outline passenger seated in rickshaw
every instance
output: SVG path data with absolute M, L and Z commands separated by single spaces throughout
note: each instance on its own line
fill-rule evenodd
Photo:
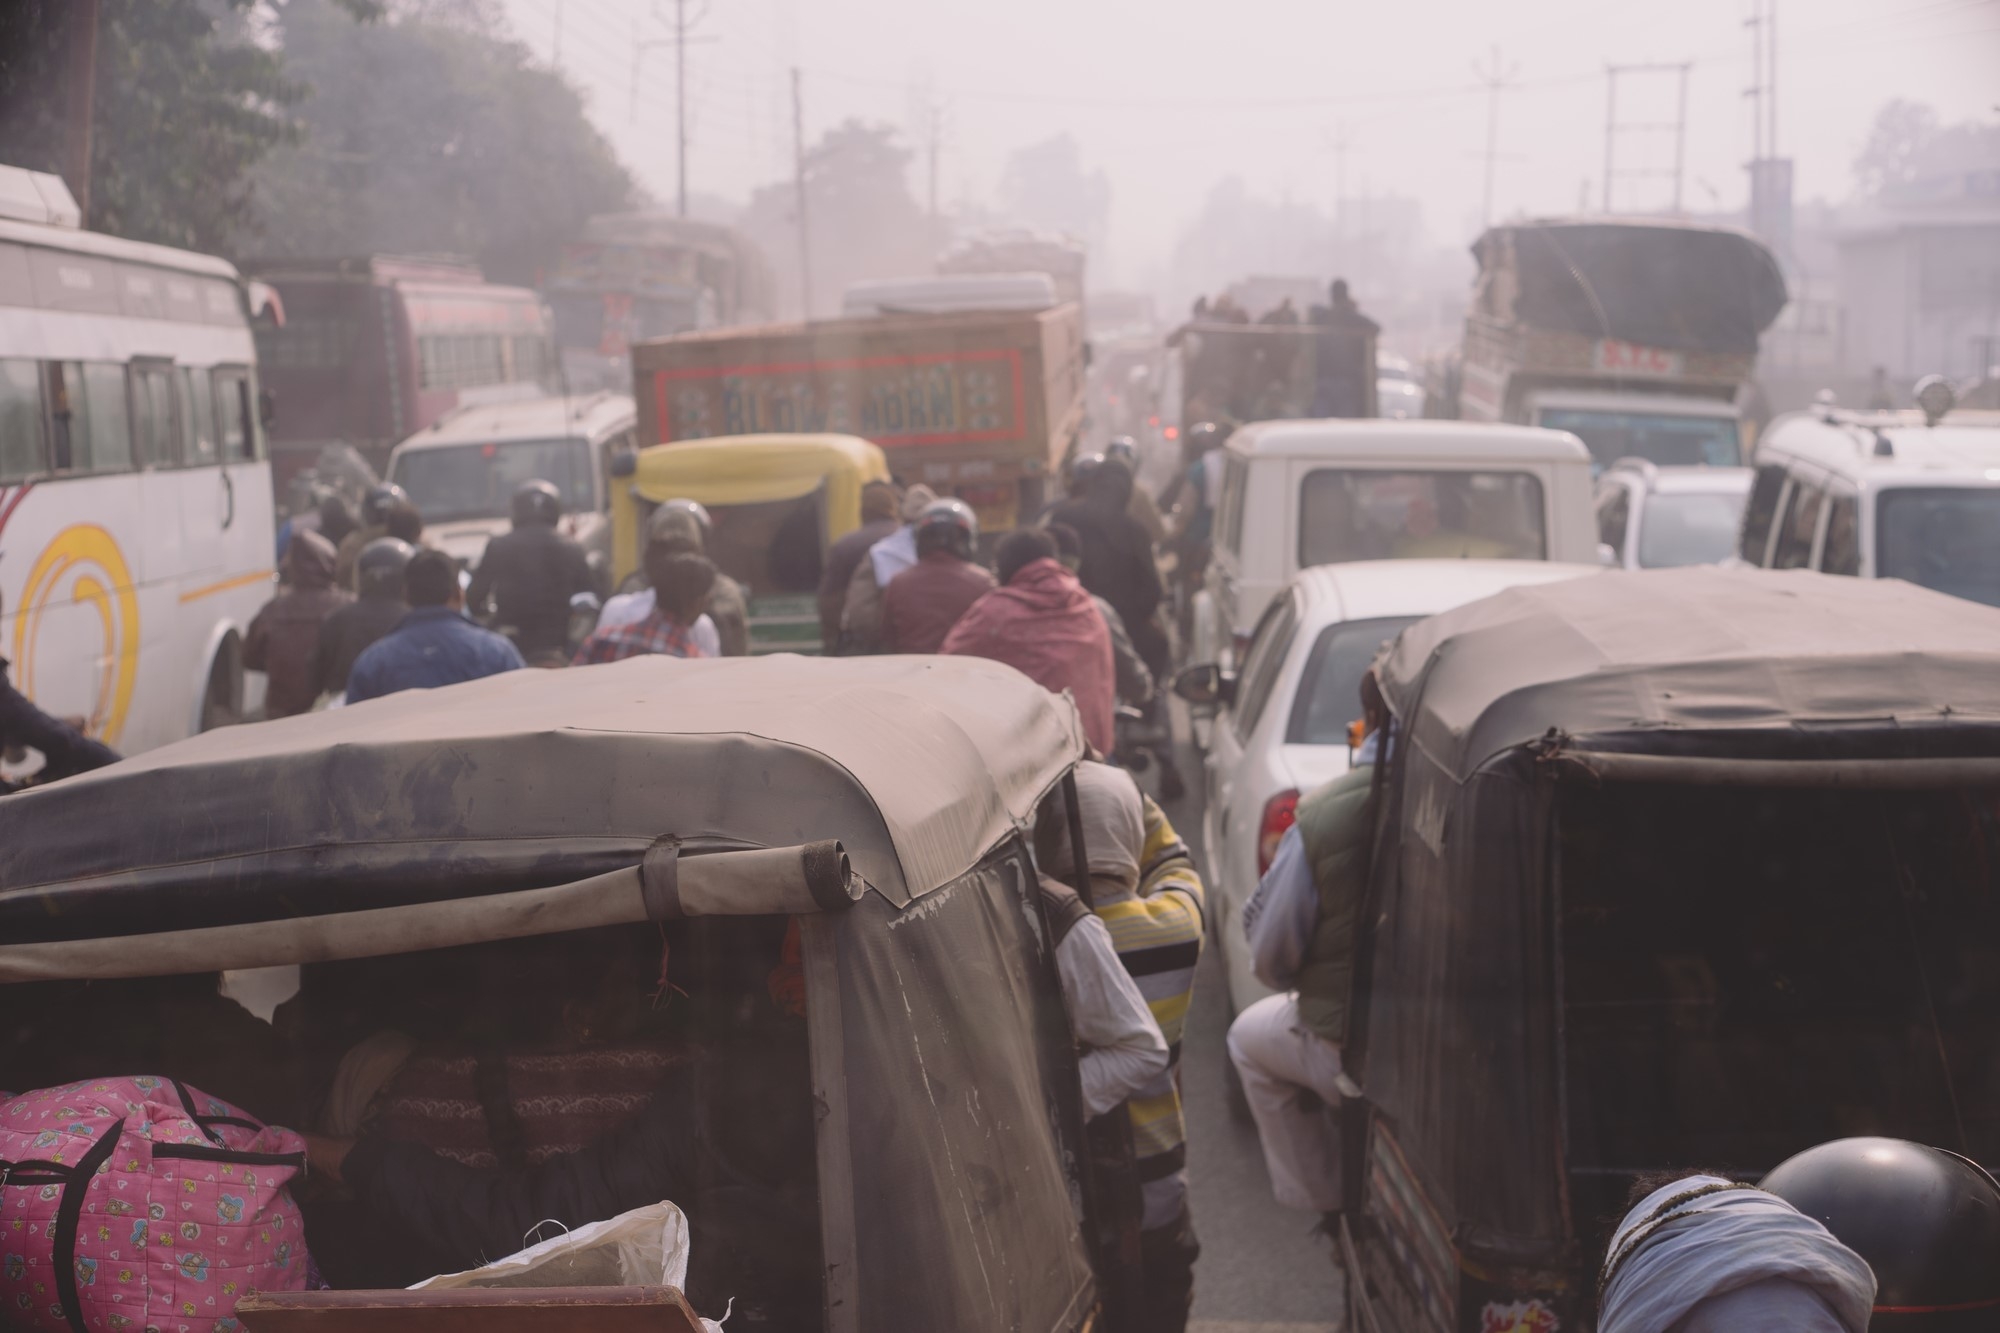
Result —
M 588 933 L 609 948 L 562 943 L 563 961 L 550 969 L 521 946 L 489 948 L 449 972 L 478 966 L 524 1004 L 468 1008 L 456 1051 L 426 1059 L 417 1040 L 378 1032 L 344 1058 L 321 1126 L 336 1131 L 306 1136 L 313 1175 L 352 1194 L 358 1218 L 335 1208 L 308 1209 L 308 1223 L 349 1232 L 326 1248 L 326 1269 L 337 1285 L 386 1285 L 479 1266 L 552 1235 L 545 1222 L 573 1228 L 664 1200 L 677 1204 L 690 1220 L 689 1298 L 699 1309 L 717 1313 L 732 1299 L 749 1327 L 769 1313 L 785 1327 L 818 1324 L 818 1231 L 801 991 L 788 984 L 797 955 L 777 942 L 774 920 L 747 918 L 725 923 L 691 949 L 682 931 L 683 958 L 705 946 L 732 955 L 704 976 L 734 967 L 714 996 L 677 1002 L 697 1012 L 692 1041 L 663 1040 L 648 996 L 680 989 L 664 976 L 663 942 L 646 929 Z M 602 1082 L 606 1062 L 633 1075 L 609 1089 Z M 490 1033 L 495 1017 L 509 1026 L 504 1048 Z M 484 1133 L 462 1138 L 462 1120 L 483 1121 Z M 660 961 L 656 980 L 640 950 Z M 459 1082 L 440 1098 L 438 1080 Z

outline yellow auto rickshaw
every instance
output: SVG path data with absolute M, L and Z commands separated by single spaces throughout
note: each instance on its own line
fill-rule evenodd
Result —
M 752 652 L 819 652 L 821 647 L 815 598 L 827 545 L 861 525 L 861 492 L 866 483 L 891 479 L 881 448 L 859 437 L 835 434 L 764 434 L 720 437 L 655 445 L 614 459 L 611 494 L 613 582 L 622 587 L 639 569 L 645 523 L 654 508 L 672 499 L 700 502 L 712 519 L 707 551 L 722 572 L 744 585 L 749 601 Z

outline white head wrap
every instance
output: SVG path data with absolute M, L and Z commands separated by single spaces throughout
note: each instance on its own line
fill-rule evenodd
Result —
M 1115 881 L 1118 892 L 1129 893 L 1137 890 L 1145 839 L 1143 807 L 1141 794 L 1129 773 L 1112 765 L 1085 761 L 1075 769 L 1078 800 L 1089 875 L 1094 879 Z M 1059 801 L 1056 816 L 1061 826 L 1050 872 L 1060 877 L 1071 875 L 1073 858 L 1069 845 L 1067 815 Z
M 1822 1226 L 1773 1194 L 1711 1176 L 1694 1175 L 1654 1191 L 1630 1211 L 1611 1240 L 1598 1327 L 1601 1333 L 1665 1333 L 1685 1319 L 1708 1315 L 1701 1307 L 1717 1298 L 1752 1299 L 1775 1323 L 1743 1323 L 1744 1311 L 1732 1312 L 1727 1327 L 1865 1333 L 1875 1294 L 1875 1277 L 1866 1263 Z

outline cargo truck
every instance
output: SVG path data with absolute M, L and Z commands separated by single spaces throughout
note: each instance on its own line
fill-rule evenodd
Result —
M 1030 521 L 1043 503 L 1048 478 L 1073 444 L 1083 412 L 1084 344 L 1080 309 L 1072 302 L 1044 309 L 884 315 L 777 326 L 694 332 L 634 345 L 633 368 L 642 443 L 661 443 L 719 436 L 797 432 L 857 435 L 881 447 L 896 478 L 958 496 L 975 508 L 984 531 L 998 534 Z
M 1503 421 L 1571 431 L 1585 441 L 1599 470 L 1624 456 L 1661 464 L 1736 466 L 1747 453 L 1736 404 L 1738 393 L 1754 376 L 1759 339 L 1788 300 L 1783 275 L 1771 251 L 1749 234 L 1725 228 L 1642 220 L 1561 219 L 1525 222 L 1490 228 L 1473 247 L 1480 268 L 1465 331 L 1458 415 L 1469 420 Z

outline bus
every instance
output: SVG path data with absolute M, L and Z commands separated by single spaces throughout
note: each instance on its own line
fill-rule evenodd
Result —
M 56 177 L 0 166 L 0 654 L 10 659 L 14 684 L 51 715 L 83 719 L 88 733 L 130 754 L 243 718 L 246 704 L 241 647 L 248 623 L 272 593 L 274 528 L 270 467 L 265 455 L 247 288 L 223 259 L 83 231 L 68 191 Z
M 351 444 L 380 473 L 395 443 L 433 424 L 461 404 L 554 392 L 557 370 L 550 316 L 537 294 L 529 289 L 491 284 L 471 261 L 456 257 L 374 255 L 328 260 L 252 261 L 245 268 L 277 291 L 284 318 L 256 322 L 259 363 L 276 405 L 271 432 L 277 485 L 285 495 L 295 475 L 313 466 L 324 445 Z

